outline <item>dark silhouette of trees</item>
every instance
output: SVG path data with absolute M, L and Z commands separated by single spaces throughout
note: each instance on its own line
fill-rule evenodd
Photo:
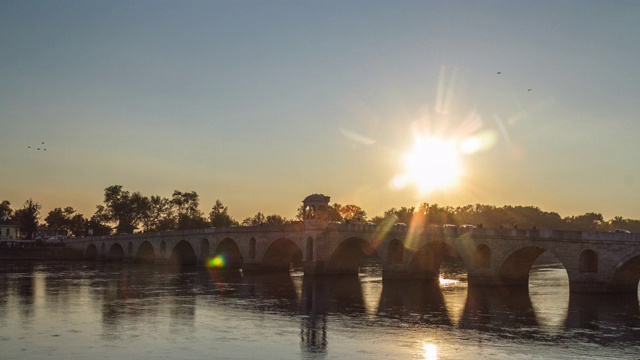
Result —
M 142 224 L 144 231 L 163 231 L 175 229 L 177 228 L 177 221 L 176 219 L 173 204 L 169 198 L 153 195 L 148 198 L 147 206 L 142 217 Z
M 276 214 L 272 214 L 265 217 L 265 223 L 268 225 L 283 225 L 291 222 L 284 217 Z
M 569 230 L 595 231 L 604 230 L 603 226 L 605 223 L 602 214 L 596 213 L 586 213 L 586 214 L 577 216 L 573 216 L 565 218 L 565 222 Z
M 78 220 L 75 215 L 75 211 L 72 207 L 68 206 L 63 209 L 61 208 L 56 208 L 50 211 L 47 216 L 44 220 L 47 224 L 47 228 L 52 231 L 57 235 L 66 235 L 70 233 L 73 227 L 76 233 L 83 235 L 83 231 L 78 229 Z M 80 214 L 80 218 L 84 219 Z M 73 222 L 71 218 L 75 218 Z
M 328 205 L 328 220 L 331 221 L 336 221 L 340 222 L 344 220 L 338 209 L 342 206 L 339 204 Z
M 98 205 L 91 225 L 106 224 L 116 225 L 117 233 L 130 233 L 141 227 L 145 231 L 185 230 L 190 229 L 205 228 L 211 226 L 210 219 L 204 218 L 203 213 L 199 209 L 199 196 L 195 191 L 185 192 L 174 190 L 171 199 L 155 195 L 147 197 L 138 192 L 125 191 L 121 185 L 113 185 L 105 189 L 104 205 Z M 225 214 L 227 209 L 223 207 L 224 211 Z
M 138 226 L 143 218 L 148 206 L 148 199 L 143 196 L 138 192 L 133 193 L 123 190 L 121 185 L 113 185 L 106 188 L 104 194 L 104 206 L 99 205 L 96 214 L 100 219 L 109 223 L 116 224 L 116 229 L 117 233 L 132 233 Z
M 360 206 L 352 204 L 343 205 L 335 203 L 328 207 L 328 217 L 329 221 L 365 221 L 366 217 L 366 213 Z
M 94 215 L 93 217 L 86 222 L 87 235 L 99 236 L 110 235 L 112 232 L 112 228 L 108 225 L 103 222 L 98 216 Z
M 537 207 L 529 206 L 511 206 L 507 205 L 501 207 L 479 204 L 454 207 L 443 207 L 436 204 L 423 203 L 416 209 L 412 207 L 392 208 L 386 211 L 383 216 L 372 217 L 371 221 L 381 224 L 385 221 L 401 222 L 408 224 L 417 224 L 421 226 L 440 226 L 446 224 L 460 225 L 467 224 L 477 225 L 481 224 L 488 228 L 497 228 L 501 226 L 511 228 L 517 224 L 520 229 L 532 228 L 554 230 L 592 231 L 608 231 L 614 229 L 624 229 L 634 232 L 640 232 L 640 221 L 628 219 L 617 216 L 608 221 L 604 220 L 602 214 L 590 212 L 580 215 L 562 218 L 558 213 L 543 211 Z
M 11 205 L 9 201 L 7 200 L 3 200 L 0 204 L 0 216 L 5 215 L 9 216 L 7 217 L 12 217 L 13 211 L 13 210 L 10 205 Z
M 241 224 L 241 225 L 246 226 L 255 226 L 262 225 L 266 223 L 266 218 L 264 214 L 260 212 L 257 213 L 257 214 L 252 217 L 248 217 L 243 220 Z
M 39 220 L 41 205 L 35 202 L 30 198 L 25 201 L 23 208 L 15 211 L 14 218 L 18 223 L 21 231 L 24 236 L 27 240 L 32 240 L 37 232 Z
M 209 215 L 209 219 L 211 226 L 216 227 L 224 227 L 237 226 L 238 222 L 231 217 L 228 213 L 228 209 L 223 205 L 221 201 L 217 199 Z
M 284 217 L 276 214 L 265 216 L 263 213 L 259 212 L 252 217 L 248 217 L 243 220 L 241 224 L 243 226 L 249 226 L 270 225 L 279 225 L 288 224 L 292 222 Z
M 210 226 L 209 222 L 204 218 L 202 212 L 198 209 L 199 203 L 199 196 L 195 191 L 187 192 L 183 192 L 175 190 L 172 197 L 171 202 L 174 206 L 177 212 L 177 229 L 182 230 L 202 228 L 205 228 Z
M 86 236 L 88 233 L 87 224 L 88 220 L 84 218 L 83 214 L 77 213 L 70 217 L 68 224 L 68 229 L 69 233 L 76 237 Z
M 125 191 L 121 185 L 114 185 L 106 188 L 104 192 L 104 204 L 97 205 L 95 214 L 89 219 L 78 213 L 71 207 L 57 208 L 50 211 L 45 219 L 48 229 L 58 234 L 71 234 L 76 236 L 95 235 L 110 235 L 114 226 L 118 233 L 131 233 L 140 226 L 145 231 L 183 230 L 211 227 L 221 227 L 236 226 L 240 224 L 228 214 L 228 208 L 217 199 L 206 219 L 199 209 L 199 196 L 195 191 L 185 192 L 175 190 L 170 198 L 155 195 L 147 197 L 138 192 Z M 624 229 L 634 232 L 640 232 L 640 220 L 626 219 L 618 215 L 609 221 L 605 220 L 602 214 L 593 212 L 562 218 L 558 213 L 545 211 L 533 206 L 498 206 L 479 204 L 454 207 L 435 204 L 423 203 L 415 207 L 390 208 L 383 215 L 374 217 L 369 220 L 384 225 L 399 223 L 421 226 L 441 226 L 445 224 L 461 225 L 465 224 L 480 225 L 487 228 L 507 227 L 512 229 L 516 225 L 520 229 L 591 231 L 608 231 L 614 229 Z M 5 214 L 12 217 L 20 226 L 24 238 L 33 239 L 37 231 L 41 206 L 29 198 L 21 209 L 13 211 L 8 200 L 0 202 L 0 215 Z M 336 203 L 328 206 L 328 221 L 367 221 L 366 213 L 360 206 L 352 204 L 344 205 Z M 245 218 L 242 222 L 243 226 L 288 224 L 293 221 L 277 214 L 267 215 L 260 212 L 253 216 Z M 296 220 L 302 220 L 303 206 L 299 206 Z

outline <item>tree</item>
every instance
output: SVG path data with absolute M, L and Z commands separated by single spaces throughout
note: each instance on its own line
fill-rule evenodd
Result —
M 411 224 L 414 220 L 414 216 L 418 214 L 415 213 L 415 207 L 401 207 L 400 209 L 392 208 L 385 212 L 385 218 L 392 216 L 396 217 L 398 223 Z
M 205 228 L 209 226 L 209 222 L 204 218 L 202 212 L 198 209 L 199 203 L 199 196 L 195 191 L 187 192 L 183 192 L 175 190 L 172 196 L 171 203 L 177 210 L 177 229 L 182 230 L 202 228 Z
M 25 203 L 22 209 L 16 210 L 14 217 L 17 221 L 20 227 L 22 233 L 25 234 L 25 238 L 28 240 L 32 240 L 37 232 L 41 205 L 35 202 L 30 198 Z
M 198 194 L 194 191 L 188 192 L 183 192 L 175 190 L 172 196 L 171 203 L 177 207 L 179 215 L 184 214 L 190 216 L 201 213 L 198 209 L 199 203 L 199 198 Z
M 271 215 L 269 215 L 265 217 L 265 224 L 268 225 L 281 225 L 289 223 L 289 222 L 285 217 L 275 214 Z
M 145 231 L 164 231 L 174 229 L 177 227 L 177 220 L 174 215 L 171 201 L 170 199 L 154 195 L 148 199 L 146 210 L 143 215 L 142 222 Z
M 331 221 L 335 221 L 340 222 L 344 220 L 339 210 L 342 206 L 340 204 L 334 203 L 333 205 L 329 205 L 327 211 L 328 209 L 328 220 Z
M 195 214 L 190 216 L 186 214 L 180 214 L 178 218 L 177 225 L 177 230 L 182 230 L 197 229 L 206 228 L 210 226 L 210 222 L 200 215 Z
M 13 209 L 11 209 L 10 205 L 11 205 L 9 201 L 7 200 L 3 200 L 0 204 L 0 216 L 5 215 L 5 214 L 9 217 L 11 217 L 13 213 Z
M 68 223 L 68 230 L 73 236 L 78 237 L 87 235 L 87 228 L 86 226 L 88 221 L 84 217 L 83 215 L 78 213 L 69 218 Z
M 56 235 L 58 234 L 67 235 L 71 230 L 71 220 L 73 215 L 76 211 L 71 207 L 67 207 L 64 209 L 60 208 L 56 208 L 50 211 L 45 219 L 44 219 L 47 224 L 48 229 L 52 230 Z
M 112 228 L 106 224 L 101 220 L 99 216 L 93 215 L 86 223 L 87 235 L 102 236 L 106 235 L 110 235 L 112 231 Z
M 425 225 L 430 224 L 436 224 L 440 225 L 445 224 L 449 224 L 454 222 L 454 209 L 450 207 L 441 207 L 437 204 L 433 204 L 423 203 L 418 208 L 417 212 L 425 217 L 423 222 Z
M 571 230 L 592 231 L 604 230 L 603 228 L 604 220 L 602 214 L 590 212 L 582 215 L 565 218 L 566 223 L 567 223 Z
M 97 216 L 101 219 L 107 222 L 117 224 L 116 228 L 118 233 L 132 233 L 133 231 L 145 216 L 145 212 L 148 207 L 148 199 L 137 192 L 131 193 L 128 191 L 123 191 L 121 185 L 113 185 L 105 189 L 104 198 L 105 206 L 98 206 Z
M 209 219 L 211 226 L 216 227 L 228 227 L 238 225 L 237 221 L 231 218 L 231 217 L 228 213 L 228 209 L 222 204 L 220 200 L 217 199 L 209 215 Z
M 303 221 L 304 219 L 304 208 L 305 208 L 304 204 L 301 204 L 297 209 L 296 213 L 295 220 L 299 221 Z M 330 205 L 329 207 L 331 207 Z
M 330 221 L 364 221 L 366 218 L 366 212 L 359 206 L 351 204 L 343 205 L 345 206 L 335 203 L 328 208 L 328 217 Z
M 248 217 L 243 220 L 242 223 L 243 226 L 256 226 L 264 224 L 266 221 L 266 217 L 260 212 L 257 213 L 257 214 L 252 217 Z

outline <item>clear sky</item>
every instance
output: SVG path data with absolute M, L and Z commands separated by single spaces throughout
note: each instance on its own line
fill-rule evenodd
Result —
M 532 205 L 567 216 L 599 211 L 607 219 L 618 216 L 640 220 L 640 1 L 185 1 L 2 1 L 0 8 L 0 200 L 9 200 L 16 209 L 29 197 L 43 205 L 43 215 L 55 207 L 72 206 L 89 218 L 108 186 L 118 184 L 131 191 L 170 197 L 174 190 L 198 192 L 204 213 L 219 198 L 238 221 L 259 211 L 293 217 L 302 199 L 315 192 L 330 195 L 333 202 L 358 204 L 372 217 L 392 207 L 410 206 L 423 202 L 454 206 L 479 203 L 497 205 Z M 461 172 L 454 186 L 422 190 L 406 178 L 403 160 L 419 136 L 431 136 L 457 145 Z M 469 141 L 475 141 L 483 146 L 462 152 Z

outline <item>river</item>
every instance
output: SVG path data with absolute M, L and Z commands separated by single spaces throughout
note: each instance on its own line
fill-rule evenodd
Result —
M 562 267 L 545 266 L 531 270 L 529 289 L 494 289 L 467 287 L 464 270 L 455 266 L 444 267 L 439 285 L 416 281 L 382 281 L 379 265 L 362 266 L 360 276 L 304 278 L 298 271 L 288 274 L 246 274 L 196 268 L 178 270 L 165 267 L 115 263 L 5 262 L 0 265 L 0 359 L 379 359 L 636 359 L 640 357 L 640 312 L 637 296 L 569 295 L 567 274 Z

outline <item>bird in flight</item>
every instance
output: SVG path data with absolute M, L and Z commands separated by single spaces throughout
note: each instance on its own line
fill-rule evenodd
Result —
M 37 149 L 35 150 L 39 151 L 41 150 L 46 151 L 47 149 L 43 147 L 38 147 L 36 148 L 35 146 L 33 147 L 30 145 L 28 145 L 27 148 L 29 149 Z M 43 145 L 46 143 L 43 141 L 40 143 Z
M 500 70 L 498 73 L 497 71 L 497 74 L 501 74 Z

